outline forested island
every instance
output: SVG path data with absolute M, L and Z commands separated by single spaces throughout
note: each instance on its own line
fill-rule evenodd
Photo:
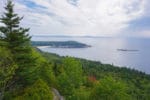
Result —
M 35 46 L 48 46 L 52 48 L 86 48 L 91 46 L 89 45 L 75 41 L 32 41 L 32 45 Z
M 28 33 L 29 29 L 24 28 L 19 26 L 19 22 L 23 19 L 13 12 L 13 5 L 12 1 L 8 0 L 8 2 L 5 8 L 6 11 L 0 20 L 4 25 L 0 27 L 0 88 L 0 100 L 56 100 L 56 98 L 59 100 L 58 91 L 64 100 L 150 100 L 150 75 L 144 73 L 133 69 L 129 69 L 124 67 L 122 68 L 108 64 L 102 64 L 101 62 L 91 61 L 83 59 L 76 58 L 70 57 L 62 57 L 58 55 L 44 52 L 36 48 L 31 45 L 31 38 Z

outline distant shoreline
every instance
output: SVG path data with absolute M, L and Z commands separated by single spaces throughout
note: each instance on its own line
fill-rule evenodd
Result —
M 43 47 L 47 46 L 45 47 L 56 48 L 87 48 L 92 46 L 86 44 L 75 41 L 32 41 L 32 45 L 35 46 L 45 46 Z

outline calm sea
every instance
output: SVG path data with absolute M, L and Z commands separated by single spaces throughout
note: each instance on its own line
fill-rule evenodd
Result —
M 83 58 L 96 61 L 99 61 L 103 63 L 111 64 L 116 65 L 122 67 L 127 67 L 136 69 L 147 73 L 150 74 L 150 39 L 144 38 L 119 38 L 101 37 L 96 37 L 98 38 L 90 37 L 60 37 L 42 36 L 35 36 L 31 39 L 33 40 L 44 41 L 65 41 L 72 40 L 81 42 L 93 46 L 89 48 L 81 48 L 77 49 L 77 48 L 72 49 L 68 48 L 58 48 L 42 47 L 38 47 L 42 50 L 47 52 L 54 53 L 58 54 L 62 56 L 70 56 L 74 57 Z M 139 50 L 137 51 L 119 51 L 116 49 L 122 49 L 135 50 Z

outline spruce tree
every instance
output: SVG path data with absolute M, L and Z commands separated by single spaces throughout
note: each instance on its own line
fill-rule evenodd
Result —
M 17 67 L 15 64 L 13 60 L 12 55 L 9 51 L 8 49 L 1 47 L 0 48 L 0 100 L 4 100 L 3 99 L 6 89 L 8 90 L 12 85 L 10 85 L 14 83 L 13 82 L 12 80 L 15 73 L 15 71 Z
M 24 18 L 23 17 L 19 17 L 18 14 L 14 13 L 14 5 L 11 0 L 8 0 L 7 5 L 6 3 L 5 12 L 3 16 L 2 14 L 2 18 L 0 18 L 1 23 L 3 23 L 3 26 L 0 26 L 0 41 L 2 41 L 3 46 L 9 49 L 13 55 L 13 59 L 14 59 L 18 66 L 18 68 L 16 72 L 16 81 L 23 83 L 21 84 L 26 84 L 26 74 L 30 74 L 27 72 L 26 71 L 29 67 L 34 66 L 34 58 L 32 56 L 32 50 L 30 42 L 31 37 L 30 37 L 28 33 L 29 29 L 21 27 L 20 25 L 20 21 Z

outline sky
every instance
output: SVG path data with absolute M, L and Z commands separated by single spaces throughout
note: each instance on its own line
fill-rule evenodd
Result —
M 24 16 L 24 18 L 21 22 L 21 26 L 25 27 L 30 28 L 30 34 L 33 35 L 63 35 L 84 36 L 106 36 L 111 37 L 109 36 L 136 37 L 150 37 L 150 8 L 149 3 L 150 5 L 150 0 L 13 0 L 15 5 L 15 12 L 19 14 L 20 16 Z M 1 16 L 4 11 L 3 7 L 4 7 L 7 0 L 0 0 L 0 14 Z

